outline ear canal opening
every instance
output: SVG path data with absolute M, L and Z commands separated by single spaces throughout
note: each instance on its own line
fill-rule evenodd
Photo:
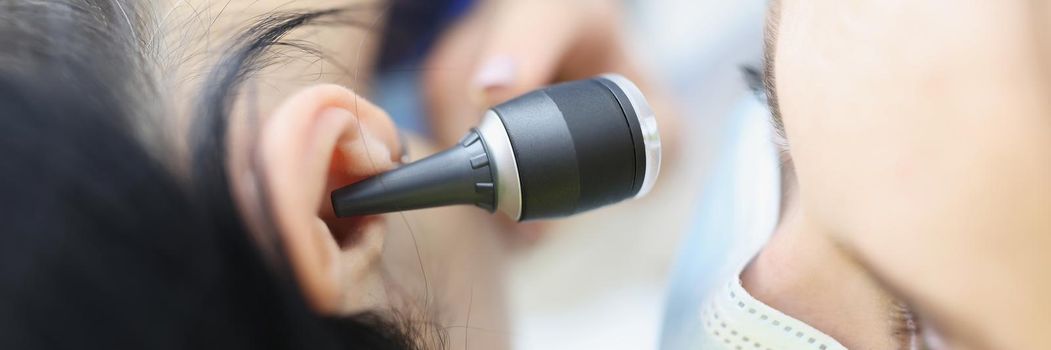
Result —
M 476 131 L 471 131 L 459 144 L 449 149 L 424 159 L 339 189 L 333 192 L 331 197 L 334 210 L 338 217 L 348 217 L 369 215 L 453 205 L 472 204 L 491 212 L 496 211 L 496 185 L 493 179 L 489 156 L 481 139 Z

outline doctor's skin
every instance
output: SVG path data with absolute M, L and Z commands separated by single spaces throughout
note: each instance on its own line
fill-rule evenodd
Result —
M 784 0 L 771 3 L 767 41 L 768 88 L 776 119 L 783 122 L 791 162 L 785 211 L 775 236 L 741 276 L 745 287 L 758 299 L 833 336 L 847 347 L 862 349 L 1037 349 L 1051 347 L 1051 277 L 1046 268 L 1051 265 L 1051 164 L 1051 105 L 1048 8 L 1042 1 L 889 1 Z

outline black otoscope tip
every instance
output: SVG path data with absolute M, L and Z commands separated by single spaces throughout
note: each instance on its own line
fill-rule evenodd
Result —
M 463 140 L 459 145 L 427 158 L 334 191 L 331 196 L 333 206 L 337 217 L 349 217 L 461 204 L 473 204 L 490 212 L 495 210 L 495 189 L 492 172 L 484 144 L 477 133 L 472 131 Z
M 601 207 L 643 195 L 652 187 L 659 171 L 661 144 L 654 114 L 637 86 L 622 76 L 607 75 L 596 78 L 561 84 L 535 91 L 487 110 L 480 124 L 457 145 L 446 151 L 333 192 L 332 201 L 336 214 L 341 217 L 367 215 L 459 204 L 472 204 L 491 212 L 500 211 L 519 221 L 562 217 Z

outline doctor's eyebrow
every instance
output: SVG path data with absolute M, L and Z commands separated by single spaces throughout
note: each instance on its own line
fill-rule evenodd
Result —
M 896 342 L 896 349 L 907 350 L 923 350 L 927 349 L 921 338 L 922 330 L 919 325 L 918 317 L 913 310 L 914 301 L 909 299 L 902 286 L 881 273 L 867 257 L 850 244 L 834 237 L 831 241 L 834 247 L 842 253 L 851 263 L 860 267 L 869 277 L 873 279 L 878 287 L 884 290 L 893 300 L 882 317 L 893 327 L 890 335 Z
M 904 316 L 900 310 L 891 310 L 887 319 L 898 324 L 911 320 L 916 323 L 916 330 L 921 337 L 924 331 L 922 325 L 934 325 L 942 338 L 948 338 L 955 339 L 954 343 L 971 345 L 979 349 L 991 349 L 987 342 L 977 335 L 981 334 L 973 326 L 962 323 L 948 316 L 948 310 L 941 309 L 929 301 L 917 299 L 917 294 L 907 292 L 906 286 L 901 279 L 892 279 L 868 256 L 863 253 L 850 243 L 841 239 L 831 239 L 832 243 L 853 263 L 857 265 L 864 271 L 900 305 L 905 306 L 908 310 L 908 314 Z M 921 350 L 930 349 L 921 339 L 916 339 L 915 345 Z M 900 348 L 909 350 L 916 349 L 899 337 L 903 341 Z M 899 331 L 910 326 L 904 324 L 904 327 L 896 327 Z M 898 276 L 907 278 L 909 276 Z

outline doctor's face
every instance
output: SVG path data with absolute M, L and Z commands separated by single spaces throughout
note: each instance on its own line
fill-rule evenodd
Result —
M 770 76 L 798 179 L 800 205 L 807 221 L 858 265 L 880 288 L 912 308 L 921 331 L 932 335 L 932 345 L 956 349 L 1034 349 L 1051 347 L 1051 271 L 1051 111 L 1051 27 L 1051 11 L 1044 1 L 930 0 L 845 1 L 841 0 L 782 0 L 773 4 L 769 49 Z

